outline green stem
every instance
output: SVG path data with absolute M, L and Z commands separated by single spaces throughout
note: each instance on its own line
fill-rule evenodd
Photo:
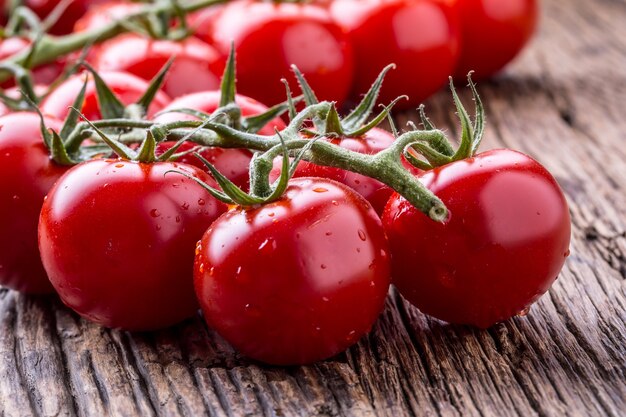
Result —
M 31 66 L 36 66 L 54 61 L 58 58 L 73 52 L 78 51 L 89 45 L 96 44 L 112 38 L 122 33 L 128 32 L 128 25 L 124 24 L 126 22 L 131 22 L 135 19 L 141 18 L 155 13 L 174 12 L 174 6 L 169 2 L 159 2 L 158 4 L 146 6 L 139 11 L 117 21 L 112 22 L 102 27 L 92 30 L 68 35 L 60 37 L 45 35 L 38 44 L 34 55 L 31 60 Z M 191 4 L 180 6 L 187 12 L 193 12 L 214 5 L 227 2 L 229 0 L 200 0 Z M 30 51 L 26 50 L 1 61 L 0 63 L 6 63 L 23 64 L 28 56 Z M 0 75 L 0 82 L 4 81 L 10 77 L 10 74 L 3 72 Z

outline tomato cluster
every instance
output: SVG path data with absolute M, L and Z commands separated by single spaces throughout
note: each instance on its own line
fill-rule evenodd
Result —
M 137 33 L 118 35 L 83 53 L 86 63 L 74 73 L 47 87 L 35 85 L 19 68 L 15 92 L 7 91 L 0 121 L 0 285 L 27 293 L 56 293 L 66 305 L 85 318 L 108 327 L 142 332 L 173 325 L 202 311 L 205 321 L 243 354 L 266 363 L 282 365 L 311 363 L 340 353 L 368 332 L 381 312 L 391 283 L 416 307 L 437 319 L 486 328 L 523 312 L 551 287 L 569 253 L 570 221 L 566 199 L 552 175 L 533 158 L 505 148 L 476 154 L 483 128 L 483 108 L 470 79 L 478 111 L 473 124 L 452 89 L 464 134 L 456 150 L 422 113 L 423 130 L 391 133 L 376 126 L 388 116 L 391 106 L 370 118 L 378 97 L 387 103 L 406 93 L 419 102 L 440 87 L 451 73 L 476 69 L 479 79 L 491 75 L 514 57 L 532 32 L 536 16 L 534 1 L 395 0 L 319 1 L 305 4 L 238 0 L 192 13 L 185 19 L 146 19 L 131 22 L 139 28 L 149 28 L 155 39 Z M 83 15 L 88 3 L 77 1 L 65 19 L 52 26 L 53 33 L 63 33 L 70 21 L 77 35 L 112 25 L 113 19 L 144 10 L 145 5 L 123 1 L 99 2 Z M 35 83 L 49 84 L 76 55 L 69 54 L 33 70 Z M 37 39 L 16 37 L 0 42 L 0 54 Z M 343 118 L 337 108 L 368 89 L 361 102 Z M 487 57 L 479 46 L 492 38 L 491 29 L 501 33 Z M 19 89 L 31 89 L 38 106 L 14 96 Z M 34 12 L 46 17 L 53 1 Z M 166 27 L 151 27 L 149 21 L 166 21 Z M 168 36 L 191 30 L 196 36 Z M 288 95 L 279 79 L 288 78 Z M 303 100 L 290 94 L 299 87 Z M 235 90 L 235 51 L 238 64 Z

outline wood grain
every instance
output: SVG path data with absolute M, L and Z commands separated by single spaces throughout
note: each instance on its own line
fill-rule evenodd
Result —
M 287 368 L 261 366 L 240 356 L 197 317 L 169 330 L 138 335 L 101 328 L 78 318 L 53 298 L 28 297 L 0 288 L 0 416 L 303 416 L 626 416 L 626 118 L 623 111 L 626 100 L 626 4 L 623 0 L 544 0 L 542 28 L 532 47 L 500 77 L 479 87 L 487 108 L 488 128 L 483 149 L 507 146 L 533 155 L 555 174 L 570 201 L 573 225 L 572 253 L 556 285 L 527 314 L 485 331 L 442 323 L 424 316 L 391 290 L 384 313 L 370 334 L 342 355 L 311 366 Z M 448 92 L 443 91 L 428 102 L 428 111 L 436 124 L 455 134 L 456 122 Z M 415 114 L 397 116 L 400 126 Z M 461 97 L 470 102 L 466 90 Z

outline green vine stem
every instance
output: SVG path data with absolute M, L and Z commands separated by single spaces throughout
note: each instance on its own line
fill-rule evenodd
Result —
M 97 44 L 123 33 L 128 32 L 134 20 L 147 17 L 151 15 L 166 13 L 177 13 L 177 6 L 172 2 L 159 2 L 153 5 L 147 5 L 137 12 L 93 30 L 58 37 L 49 35 L 45 35 L 38 40 L 34 51 L 26 50 L 1 61 L 0 64 L 14 64 L 23 65 L 27 59 L 30 67 L 52 62 L 60 57 L 82 49 L 90 45 Z M 215 5 L 227 2 L 229 0 L 199 0 L 192 3 L 178 6 L 185 12 L 192 12 Z M 11 74 L 3 71 L 0 75 L 0 82 L 10 78 Z

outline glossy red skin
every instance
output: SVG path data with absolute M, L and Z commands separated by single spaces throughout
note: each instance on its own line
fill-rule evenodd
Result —
M 219 15 L 214 24 L 213 37 L 216 47 L 226 54 L 233 40 L 237 54 L 237 91 L 271 106 L 286 99 L 285 87 L 280 80 L 283 78 L 289 81 L 292 91 L 296 92 L 300 90 L 289 66 L 294 63 L 303 73 L 320 100 L 331 100 L 342 102 L 346 99 L 352 81 L 354 65 L 351 46 L 345 34 L 332 22 L 328 13 L 325 9 L 312 5 L 288 3 L 280 3 L 246 0 L 229 3 Z
M 175 56 L 175 60 L 170 69 L 161 90 L 173 98 L 199 91 L 204 91 L 219 88 L 221 78 L 225 65 L 225 57 L 211 46 L 201 40 L 191 37 L 181 41 L 161 40 L 150 39 L 134 34 L 125 34 L 108 41 L 100 46 L 93 60 L 94 66 L 100 71 L 124 71 L 150 81 L 171 58 Z
M 318 177 L 331 179 L 343 183 L 356 191 L 368 200 L 378 214 L 382 213 L 389 198 L 393 193 L 392 189 L 376 179 L 352 172 L 337 168 L 317 165 L 306 161 L 301 161 L 295 171 L 294 177 Z M 366 133 L 362 138 L 342 138 L 332 139 L 330 142 L 343 148 L 365 154 L 375 154 L 389 147 L 394 141 L 393 135 L 385 130 L 374 128 Z M 279 178 L 283 160 L 279 158 L 274 161 L 274 167 L 270 175 L 272 181 Z M 417 175 L 418 170 L 403 159 L 405 167 Z
M 388 246 L 379 218 L 366 200 L 344 185 L 326 179 L 301 178 L 291 180 L 288 190 L 280 200 L 260 207 L 247 209 L 235 208 L 220 217 L 205 234 L 196 250 L 195 273 L 195 288 L 207 323 L 244 355 L 269 364 L 284 365 L 305 364 L 328 358 L 346 349 L 368 332 L 382 310 L 390 281 Z
M 249 166 L 252 155 L 250 151 L 243 149 L 208 148 L 199 153 L 210 162 L 223 174 L 241 188 L 247 190 L 249 186 Z M 221 95 L 218 90 L 193 93 L 176 99 L 162 111 L 185 108 L 189 108 L 210 114 L 218 109 Z M 242 117 L 257 115 L 267 111 L 267 107 L 255 100 L 242 95 L 237 95 L 235 101 L 240 106 Z M 165 113 L 158 116 L 153 120 L 160 123 L 165 123 L 180 120 L 197 120 L 194 116 L 178 113 Z M 285 128 L 285 123 L 279 118 L 275 118 L 258 132 L 262 135 L 273 135 L 276 127 L 281 130 Z M 206 170 L 205 166 L 195 155 L 189 154 L 178 159 L 179 162 L 187 163 Z M 157 147 L 157 154 L 163 153 L 175 144 L 171 141 L 161 142 Z M 191 143 L 184 143 L 177 152 L 182 152 L 192 149 L 195 145 Z
M 69 107 L 73 105 L 74 100 L 82 88 L 87 73 L 82 73 L 71 77 L 59 86 L 44 99 L 40 106 L 43 113 L 62 119 L 66 118 L 70 111 Z M 145 92 L 148 86 L 148 82 L 131 74 L 120 72 L 100 72 L 101 77 L 118 97 L 123 104 L 128 105 L 137 101 Z M 81 111 L 89 120 L 98 120 L 102 118 L 97 98 L 95 84 L 90 80 L 86 90 L 85 101 Z M 169 104 L 171 100 L 165 93 L 159 91 L 151 105 L 148 112 L 148 117 L 151 117 Z
M 94 3 L 98 3 L 98 1 L 88 0 L 73 0 L 65 10 L 62 16 L 53 26 L 50 31 L 51 34 L 58 35 L 63 35 L 71 33 L 75 23 L 86 11 L 89 5 Z M 61 0 L 23 0 L 22 4 L 34 11 L 41 19 L 44 19 L 57 7 Z
M 217 18 L 222 12 L 224 8 L 224 4 L 218 4 L 192 13 L 187 16 L 187 22 L 188 26 L 196 37 L 210 44 L 214 44 L 213 34 L 214 30 L 213 26 Z
M 460 58 L 455 70 L 455 79 L 463 81 L 470 70 L 474 70 L 473 79 L 478 80 L 487 78 L 495 74 L 516 57 L 530 39 L 537 26 L 539 14 L 538 0 L 459 0 L 458 6 L 462 31 L 462 44 Z
M 140 3 L 134 3 L 126 1 L 108 1 L 90 8 L 81 18 L 77 20 L 74 26 L 74 32 L 80 32 L 100 28 L 110 23 L 115 20 L 119 19 L 136 12 L 146 6 Z
M 53 285 L 64 303 L 84 317 L 107 327 L 141 331 L 167 327 L 193 315 L 197 310 L 192 279 L 194 248 L 198 240 L 213 221 L 226 210 L 226 206 L 211 197 L 195 182 L 179 174 L 165 172 L 174 169 L 183 171 L 211 184 L 209 176 L 195 167 L 173 163 L 146 164 L 120 160 L 94 160 L 76 166 L 60 179 L 49 195 L 41 211 L 39 231 L 39 245 L 43 263 Z
M 339 0 L 333 2 L 330 7 L 331 15 L 347 33 L 354 49 L 356 71 L 352 94 L 356 97 L 366 92 L 383 68 L 391 63 L 396 63 L 396 69 L 389 72 L 385 79 L 379 100 L 383 103 L 388 103 L 402 95 L 408 95 L 410 100 L 401 100 L 396 107 L 397 109 L 415 107 L 443 86 L 453 71 L 459 55 L 460 32 L 455 11 L 450 1 L 418 0 L 363 0 L 357 1 Z
M 19 112 L 0 117 L 0 285 L 26 293 L 49 293 L 54 291 L 42 266 L 37 245 L 37 225 L 44 198 L 57 180 L 68 168 L 56 164 L 50 158 L 41 136 L 39 116 L 34 113 Z M 61 121 L 46 117 L 46 126 L 59 130 L 61 126 Z
M 406 299 L 425 313 L 450 323 L 469 324 L 484 328 L 505 320 L 523 311 L 548 290 L 558 275 L 569 253 L 570 231 L 570 218 L 567 203 L 556 181 L 544 167 L 526 155 L 510 150 L 492 150 L 469 159 L 453 163 L 422 174 L 419 180 L 444 201 L 452 216 L 443 224 L 432 221 L 396 194 L 392 197 L 384 212 L 383 221 L 391 246 L 394 283 Z
M 54 62 L 36 67 L 32 71 L 33 79 L 36 84 L 51 84 L 55 79 L 61 75 L 65 67 L 65 60 L 60 58 Z M 16 37 L 11 37 L 0 40 L 0 60 L 10 57 L 25 50 L 30 46 L 31 42 L 27 39 Z M 1 83 L 0 87 L 5 88 L 9 88 L 15 85 L 14 79 L 10 79 Z

